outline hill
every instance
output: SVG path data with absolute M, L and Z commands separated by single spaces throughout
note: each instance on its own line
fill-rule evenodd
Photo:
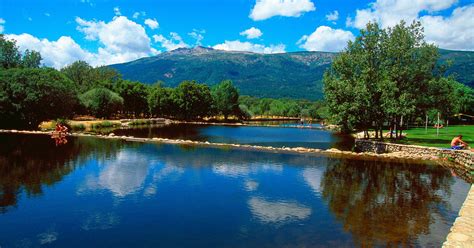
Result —
M 159 55 L 121 64 L 110 65 L 121 73 L 125 79 L 135 80 L 150 84 L 159 81 L 163 81 L 165 85 L 174 87 L 184 80 L 195 80 L 212 86 L 226 79 L 232 80 L 242 95 L 277 98 L 285 97 L 292 98 L 301 98 L 314 100 L 323 98 L 323 88 L 322 77 L 324 72 L 330 65 L 337 53 L 321 52 L 295 52 L 275 54 L 260 54 L 248 52 L 236 52 L 216 50 L 211 48 L 196 47 L 194 48 L 182 48 L 160 54 Z M 458 80 L 473 87 L 474 83 L 473 67 L 474 63 L 474 52 L 467 52 L 440 50 L 442 56 L 441 62 L 451 59 L 454 63 L 448 72 L 455 73 Z

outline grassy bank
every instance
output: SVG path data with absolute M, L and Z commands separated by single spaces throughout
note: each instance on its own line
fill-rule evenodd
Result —
M 446 128 L 439 129 L 439 136 L 437 136 L 437 132 L 436 128 L 428 127 L 427 132 L 424 127 L 422 128 L 412 128 L 402 131 L 408 135 L 403 139 L 397 142 L 398 143 L 416 145 L 444 148 L 449 148 L 451 140 L 456 136 L 460 134 L 463 135 L 463 140 L 468 143 L 472 147 L 474 147 L 474 125 L 456 125 L 454 126 L 450 126 Z

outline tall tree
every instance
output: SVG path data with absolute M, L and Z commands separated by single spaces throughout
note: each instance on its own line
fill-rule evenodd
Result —
M 185 81 L 181 83 L 177 87 L 173 92 L 172 97 L 175 104 L 178 110 L 177 113 L 177 117 L 188 120 L 199 118 L 203 118 L 209 115 L 211 111 L 212 101 L 210 90 L 208 86 L 203 84 L 199 84 L 194 81 Z
M 235 88 L 230 80 L 226 80 L 221 82 L 212 89 L 212 95 L 214 103 L 214 106 L 218 114 L 223 114 L 226 121 L 229 115 L 239 115 L 240 110 L 239 107 L 239 91 Z
M 108 89 L 104 88 L 94 88 L 80 95 L 80 99 L 82 104 L 90 114 L 93 114 L 94 116 L 103 118 L 110 117 L 117 113 L 118 111 L 122 110 L 124 101 L 122 97 L 121 97 L 116 93 Z
M 114 86 L 114 91 L 118 93 L 122 97 L 124 101 L 124 107 L 123 109 L 126 114 L 137 117 L 141 114 L 148 114 L 148 104 L 147 100 L 148 90 L 147 86 L 139 82 L 134 82 L 126 80 L 119 80 Z

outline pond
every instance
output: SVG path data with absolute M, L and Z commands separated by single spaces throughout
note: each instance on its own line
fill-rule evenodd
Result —
M 353 145 L 353 138 L 347 136 L 335 134 L 331 131 L 319 129 L 289 127 L 285 126 L 277 127 L 251 126 L 229 126 L 213 125 L 191 124 L 173 124 L 169 125 L 159 125 L 135 127 L 113 130 L 114 134 L 121 136 L 130 136 L 146 138 L 160 137 L 158 138 L 181 139 L 199 141 L 205 141 L 223 143 L 246 144 L 268 146 L 280 147 L 284 146 L 289 147 L 301 147 L 325 149 L 332 148 L 337 148 L 343 150 L 350 150 Z
M 0 247 L 232 247 L 397 246 L 440 247 L 446 236 L 469 190 L 469 184 L 457 178 L 447 169 L 438 165 L 426 163 L 416 164 L 330 158 L 322 156 L 171 145 L 162 145 L 99 139 L 89 137 L 71 138 L 66 145 L 56 147 L 50 137 L 41 135 L 11 135 L 1 134 L 0 142 Z

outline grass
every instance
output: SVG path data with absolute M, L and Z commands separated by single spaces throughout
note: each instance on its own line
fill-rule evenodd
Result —
M 91 124 L 91 128 L 94 129 L 108 128 L 115 127 L 119 127 L 120 125 L 120 123 L 113 122 L 109 121 L 104 121 L 100 122 Z
M 403 133 L 407 133 L 407 137 L 397 142 L 398 143 L 433 147 L 446 148 L 450 148 L 450 144 L 452 139 L 459 134 L 463 135 L 463 140 L 469 144 L 472 148 L 474 145 L 474 125 L 457 125 L 453 126 L 446 127 L 439 130 L 439 136 L 437 136 L 436 128 L 428 127 L 427 133 L 424 128 L 411 128 L 407 130 L 403 130 Z

